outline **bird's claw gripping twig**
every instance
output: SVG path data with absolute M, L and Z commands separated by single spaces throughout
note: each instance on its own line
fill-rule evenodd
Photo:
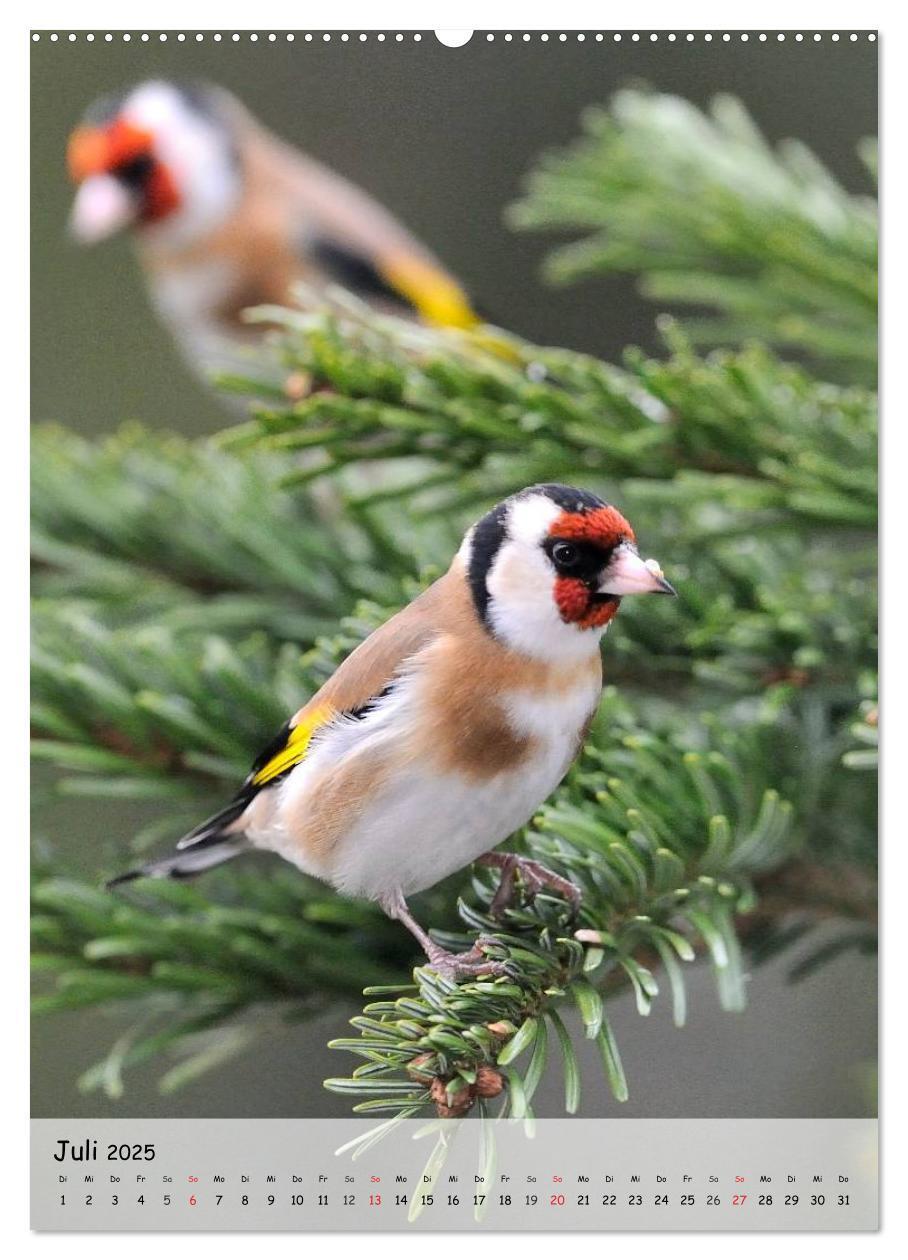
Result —
M 492 852 L 478 858 L 479 864 L 500 869 L 501 873 L 500 883 L 491 903 L 492 915 L 500 916 L 513 902 L 515 876 L 519 873 L 530 900 L 534 899 L 540 891 L 547 887 L 557 891 L 569 901 L 575 914 L 579 908 L 582 898 L 582 891 L 575 883 L 551 870 L 538 861 L 515 854 Z
M 455 980 L 487 974 L 496 976 L 508 974 L 507 963 L 487 959 L 482 949 L 483 944 L 498 944 L 493 937 L 479 936 L 469 950 L 459 953 L 453 953 L 432 942 L 425 948 L 430 965 L 444 976 Z

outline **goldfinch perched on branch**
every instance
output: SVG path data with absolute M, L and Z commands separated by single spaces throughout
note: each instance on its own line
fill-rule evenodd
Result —
M 481 942 L 460 956 L 441 949 L 411 916 L 405 899 L 476 860 L 503 871 L 493 909 L 506 905 L 517 872 L 533 893 L 546 884 L 577 900 L 577 888 L 533 861 L 491 850 L 527 821 L 562 779 L 578 752 L 598 704 L 602 683 L 599 642 L 625 594 L 674 592 L 656 562 L 639 558 L 633 530 L 619 511 L 588 492 L 559 485 L 537 485 L 506 499 L 471 528 L 446 574 L 363 642 L 264 750 L 233 801 L 178 842 L 176 853 L 119 877 L 113 884 L 141 876 L 191 877 L 252 847 L 274 850 L 309 874 L 322 878 L 344 894 L 373 900 L 412 931 L 433 966 L 453 976 L 496 970 L 483 956 Z
M 192 363 L 205 373 L 237 368 L 238 350 L 260 334 L 242 320 L 243 311 L 256 305 L 293 303 L 292 287 L 300 282 L 317 297 L 330 285 L 341 285 L 378 309 L 444 326 L 471 329 L 481 323 L 461 286 L 389 212 L 348 181 L 272 135 L 228 92 L 212 86 L 191 87 L 155 80 L 94 104 L 69 140 L 69 172 L 78 186 L 71 217 L 71 231 L 81 243 L 94 243 L 124 228 L 132 228 L 154 304 Z

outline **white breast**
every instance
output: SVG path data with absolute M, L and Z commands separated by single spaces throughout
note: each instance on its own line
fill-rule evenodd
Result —
M 214 313 L 227 301 L 233 290 L 234 279 L 230 266 L 224 261 L 187 265 L 167 270 L 153 281 L 151 291 L 154 304 L 159 314 L 174 334 L 178 345 L 194 369 L 207 378 L 213 373 L 238 371 L 249 368 L 248 337 L 239 332 L 232 336 L 216 318 Z
M 588 677 L 571 688 L 556 692 L 511 691 L 505 702 L 506 712 L 516 732 L 552 742 L 576 740 L 577 733 L 581 730 L 598 704 L 600 689 L 599 680 Z

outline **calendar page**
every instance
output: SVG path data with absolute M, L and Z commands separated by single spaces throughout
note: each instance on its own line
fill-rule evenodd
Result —
M 33 736 L 32 1227 L 38 1231 L 871 1231 L 878 1228 L 876 991 L 877 33 L 867 30 L 548 30 L 36 30 L 31 33 Z

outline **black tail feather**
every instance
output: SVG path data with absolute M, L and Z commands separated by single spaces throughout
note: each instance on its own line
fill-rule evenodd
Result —
M 233 823 L 243 814 L 249 803 L 250 798 L 248 794 L 240 793 L 231 803 L 198 825 L 176 842 L 176 849 L 181 850 L 209 843 L 228 834 Z
M 160 878 L 183 879 L 191 878 L 236 857 L 248 847 L 248 843 L 242 834 L 231 835 L 213 834 L 209 839 L 202 839 L 193 847 L 184 851 L 178 850 L 165 857 L 151 861 L 115 877 L 105 883 L 108 889 L 141 878 Z

